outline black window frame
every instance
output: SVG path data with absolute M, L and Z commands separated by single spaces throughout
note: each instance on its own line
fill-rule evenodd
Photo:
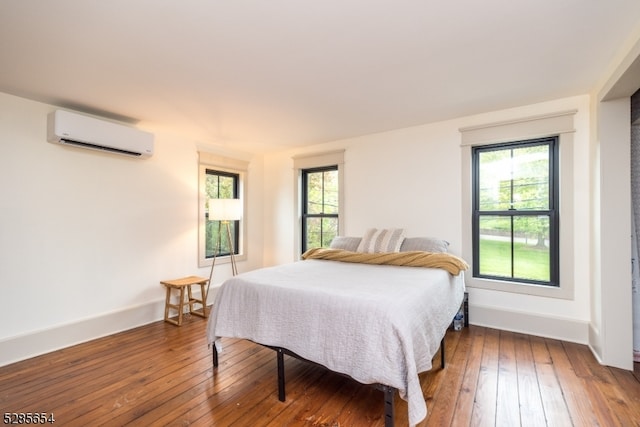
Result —
M 312 214 L 308 212 L 308 176 L 313 173 L 333 171 L 338 172 L 338 165 L 331 165 L 329 166 L 317 167 L 301 169 L 301 182 L 302 186 L 301 205 L 301 253 L 306 252 L 308 248 L 307 229 L 307 220 L 311 218 L 335 218 L 338 225 L 338 231 L 339 229 L 339 213 L 334 214 L 318 213 Z
M 205 168 L 205 180 L 207 175 L 216 175 L 220 177 L 224 177 L 233 178 L 232 198 L 237 199 L 239 198 L 240 181 L 240 173 L 229 172 L 210 168 Z M 235 220 L 233 223 L 232 232 L 234 255 L 240 255 L 240 220 Z M 218 246 L 214 245 L 214 247 L 222 248 L 222 242 L 223 236 L 226 241 L 226 230 L 222 229 L 221 222 L 219 221 L 211 221 L 214 222 L 219 222 L 218 227 L 220 231 L 218 234 Z M 229 251 L 221 252 L 218 254 L 214 254 L 215 250 L 209 255 L 205 252 L 205 259 L 210 259 L 227 256 L 231 255 Z M 206 216 L 206 220 L 209 221 L 209 214 L 207 211 Z M 219 193 L 219 187 L 218 189 L 218 195 Z
M 560 230 L 560 223 L 559 212 L 560 204 L 559 183 L 560 179 L 559 168 L 559 136 L 547 137 L 487 145 L 472 147 L 472 233 L 473 265 L 472 274 L 474 278 L 488 279 L 516 283 L 538 285 L 560 288 L 560 246 L 559 242 Z M 529 146 L 538 146 L 547 144 L 549 148 L 549 205 L 547 210 L 528 210 L 511 208 L 506 210 L 480 211 L 480 175 L 479 154 L 483 152 L 512 149 Z M 514 277 L 514 250 L 513 219 L 517 216 L 530 216 L 534 217 L 543 216 L 549 216 L 549 281 L 536 280 Z M 511 277 L 480 274 L 480 219 L 483 215 L 508 217 L 512 218 L 511 235 Z

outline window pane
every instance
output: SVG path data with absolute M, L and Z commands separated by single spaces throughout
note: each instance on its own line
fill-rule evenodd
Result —
M 319 247 L 328 247 L 332 240 L 337 235 L 338 229 L 338 217 L 312 217 L 306 219 L 306 234 L 307 240 L 306 249 L 309 249 Z
M 237 183 L 239 178 L 237 175 L 224 175 L 219 172 L 207 170 L 206 177 L 205 188 L 207 200 L 213 198 L 235 198 L 236 194 Z
M 550 281 L 549 216 L 514 216 L 512 222 L 512 217 L 488 216 L 481 216 L 479 221 L 480 227 L 479 253 L 480 267 L 480 274 L 484 276 L 493 276 L 546 282 Z M 513 224 L 513 249 L 511 239 L 511 224 Z
M 226 226 L 219 221 L 207 221 L 206 239 L 207 237 L 206 246 L 206 257 L 229 255 L 229 246 L 227 236 Z
M 537 146 L 522 147 L 513 150 L 513 208 L 521 210 L 525 209 L 534 210 L 544 210 L 549 208 L 549 149 L 547 145 L 539 145 Z
M 306 221 L 306 249 L 316 248 L 322 246 L 321 242 L 322 236 L 322 218 L 315 217 L 313 218 L 308 218 Z
M 334 217 L 329 218 L 322 218 L 322 247 L 328 247 L 333 239 L 338 233 L 338 218 Z
M 235 188 L 236 178 L 228 176 L 219 176 L 219 189 L 218 193 L 217 198 L 229 199 L 230 198 L 235 198 Z
M 331 171 L 326 171 L 323 173 L 324 183 L 324 192 L 323 190 L 324 198 L 323 208 L 325 214 L 338 214 L 338 170 L 333 170 Z
M 216 243 L 219 239 L 218 228 L 219 221 L 211 221 L 207 220 L 205 228 L 205 257 L 209 258 L 213 256 L 216 249 Z
M 307 201 L 306 212 L 310 214 L 318 214 L 323 212 L 323 172 L 314 172 L 312 173 L 308 173 L 307 178 Z
M 531 146 L 484 151 L 479 153 L 479 210 L 484 211 L 517 209 L 544 210 L 549 208 L 549 146 L 545 144 Z
M 479 153 L 479 200 L 480 210 L 486 211 L 495 210 L 506 210 L 510 208 L 511 192 L 511 150 L 495 150 L 493 151 L 485 151 Z
M 207 200 L 211 198 L 217 198 L 219 191 L 219 176 L 215 174 L 211 173 L 211 171 L 207 171 L 206 176 L 205 188 L 206 196 Z
M 514 217 L 514 277 L 522 279 L 542 281 L 550 281 L 549 216 L 524 216 L 522 217 Z
M 334 214 L 338 213 L 338 174 L 336 169 L 329 171 L 325 171 L 311 172 L 307 173 L 307 201 L 306 212 L 309 214 Z
M 230 254 L 230 244 L 227 232 L 226 224 L 219 221 L 206 221 L 206 238 L 205 251 L 207 259 L 215 254 L 217 256 L 224 256 Z M 238 255 L 238 244 L 236 240 L 237 235 L 236 231 L 239 221 L 229 221 L 229 226 L 234 247 L 234 253 Z M 220 252 L 216 252 L 217 249 Z
M 498 216 L 482 216 L 479 220 L 479 258 L 480 262 L 479 269 L 480 274 L 486 276 L 493 276 L 512 277 L 511 238 L 511 218 Z

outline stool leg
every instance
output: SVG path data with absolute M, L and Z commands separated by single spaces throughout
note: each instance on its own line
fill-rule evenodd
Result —
M 201 289 L 201 296 L 199 299 L 194 297 L 191 288 L 189 288 L 189 299 L 190 313 L 197 316 L 205 318 L 207 317 L 206 310 L 206 303 L 204 302 L 205 290 L 205 285 L 201 283 L 195 283 L 192 285 L 200 285 Z M 200 304 L 202 308 L 197 308 L 195 304 Z
M 184 301 L 184 288 L 182 285 L 180 288 L 180 298 L 178 306 L 179 306 L 178 321 L 178 326 L 180 326 L 182 322 L 183 315 Z
M 164 315 L 164 320 L 167 321 L 169 320 L 169 315 L 171 292 L 171 287 L 167 286 L 166 287 L 166 299 Z
M 188 301 L 189 309 L 189 313 L 193 313 L 194 311 L 194 302 L 192 292 L 192 285 L 187 285 Z
M 207 318 L 206 317 L 208 316 L 207 309 L 207 305 L 206 296 L 205 284 L 200 284 L 201 290 L 201 298 L 203 317 Z

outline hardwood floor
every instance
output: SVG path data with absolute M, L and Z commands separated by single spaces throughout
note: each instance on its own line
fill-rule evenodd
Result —
M 214 376 L 211 354 L 205 339 L 206 320 L 187 316 L 181 327 L 159 322 L 0 368 L 0 407 L 3 412 L 52 412 L 59 426 L 133 425 L 148 426 L 181 425 L 214 426 L 311 426 L 318 427 L 383 426 L 383 392 L 286 356 L 287 402 L 278 402 L 277 395 L 275 352 L 243 340 L 225 339 L 219 367 Z M 446 342 L 447 367 L 442 371 L 437 354 L 432 371 L 420 375 L 429 415 L 419 426 L 640 426 L 640 383 L 633 372 L 600 366 L 586 346 L 472 326 L 460 332 L 448 331 Z M 396 396 L 396 426 L 407 426 L 407 404 Z

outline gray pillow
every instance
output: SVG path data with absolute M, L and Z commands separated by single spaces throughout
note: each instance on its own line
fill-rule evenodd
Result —
M 448 252 L 449 242 L 441 239 L 426 237 L 415 237 L 411 238 L 405 238 L 400 248 L 400 252 L 415 251 L 438 252 Z
M 335 236 L 330 244 L 330 249 L 340 249 L 355 252 L 357 249 L 361 241 L 361 237 L 360 237 Z

